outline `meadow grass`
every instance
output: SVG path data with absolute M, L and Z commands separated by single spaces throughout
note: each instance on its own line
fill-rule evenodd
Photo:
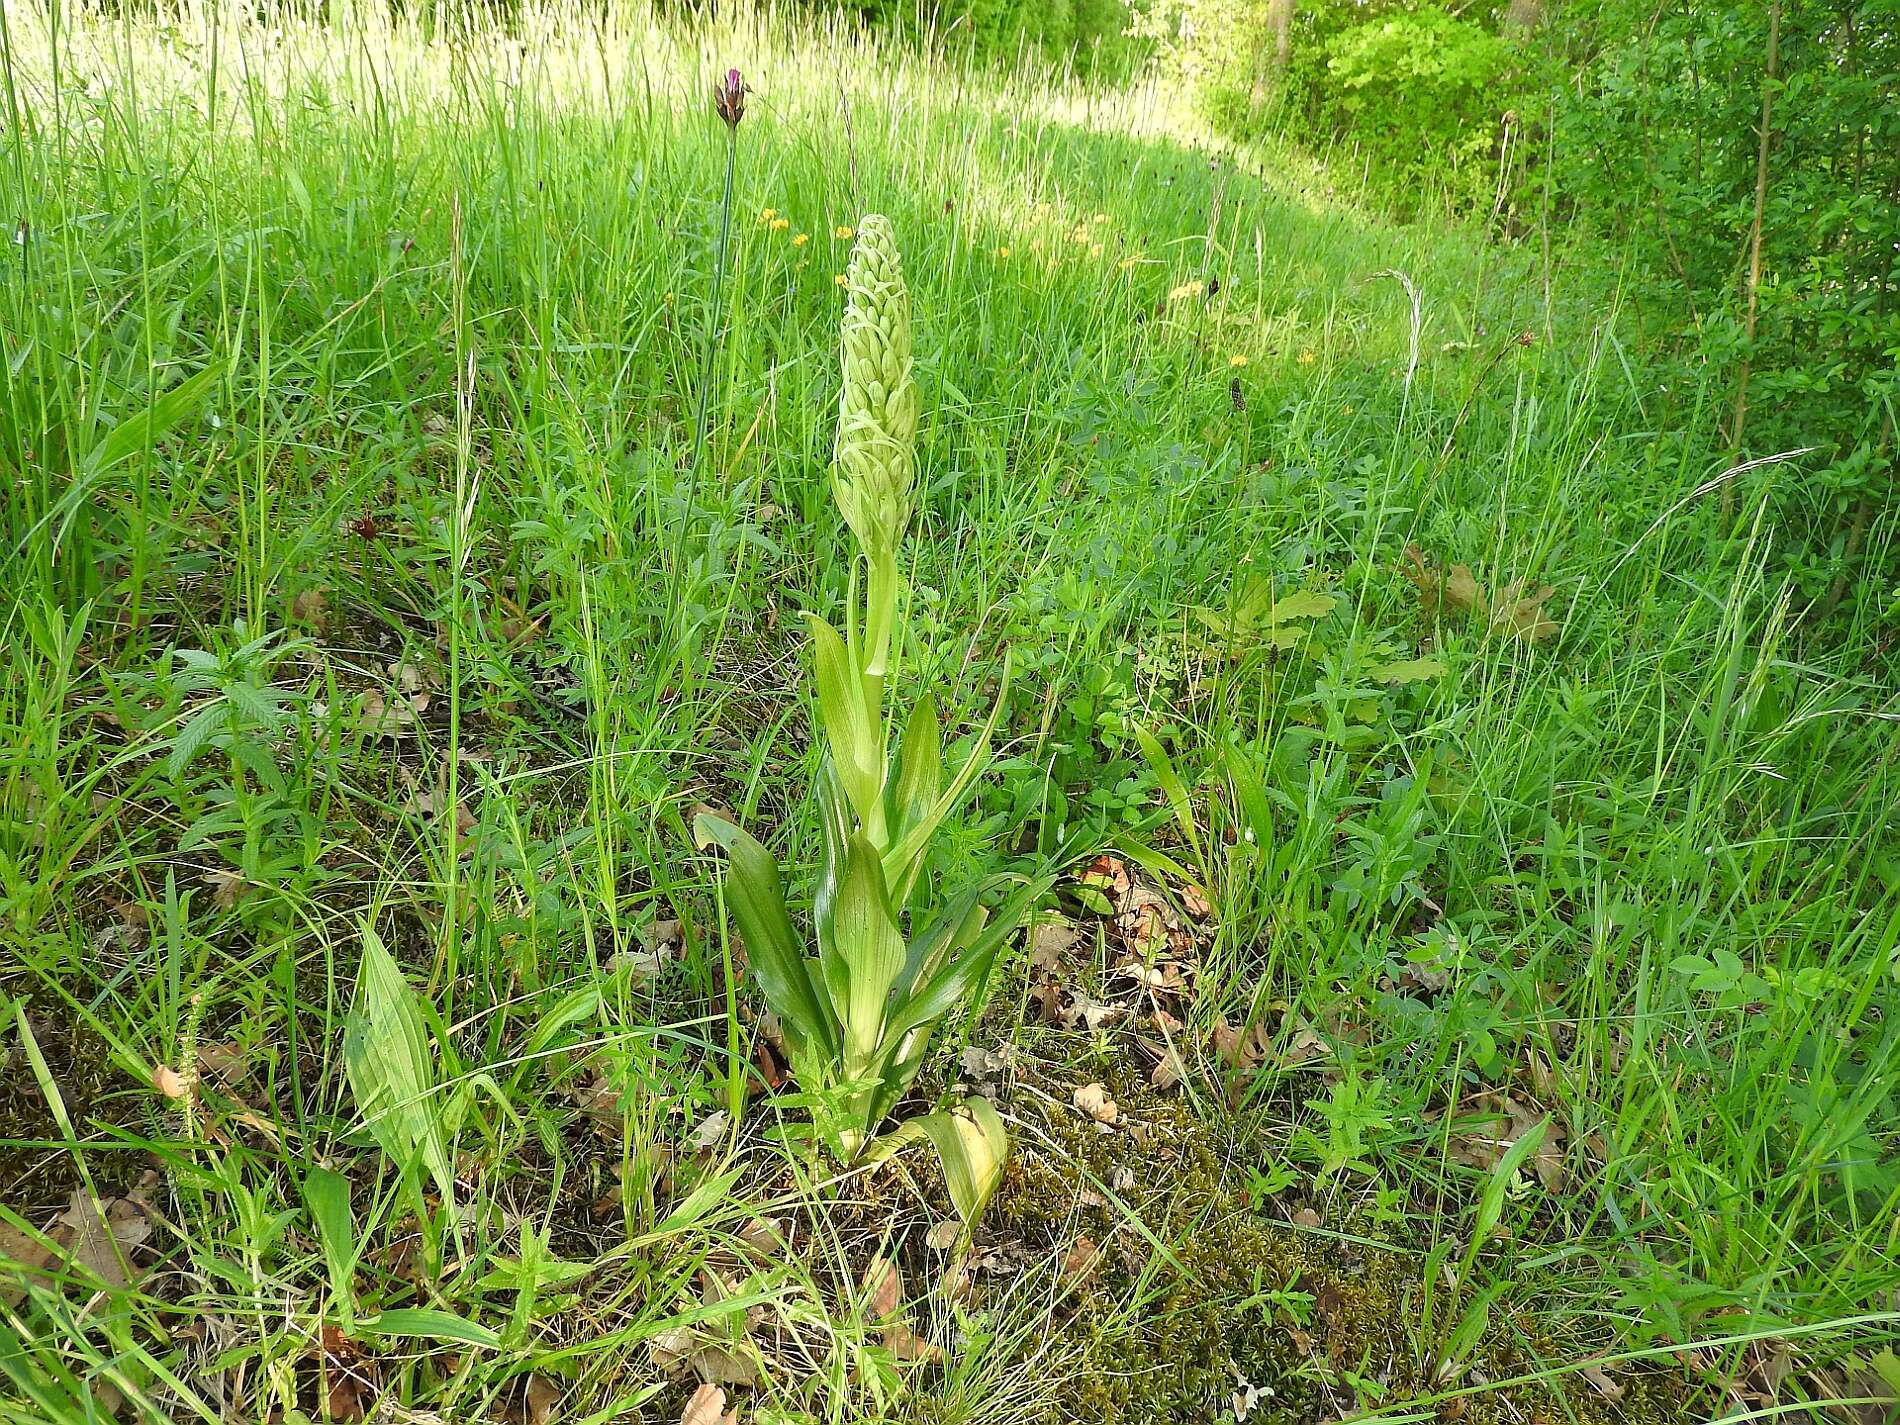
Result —
M 1725 471 L 1714 389 L 1647 348 L 1604 255 L 1377 220 L 1299 152 L 1217 150 L 1159 89 L 964 72 L 846 29 L 751 12 L 691 23 L 623 3 L 438 19 L 349 4 L 260 16 L 208 3 L 155 12 L 6 8 L 1 453 L 8 477 L 0 703 L 0 988 L 7 1009 L 0 1154 L 0 1351 L 9 1420 L 347 1418 L 676 1419 L 695 1370 L 762 1419 L 1216 1419 L 1235 1374 L 1341 1416 L 1508 1419 L 1520 1375 L 1548 1418 L 1751 1418 L 1895 1392 L 1900 904 L 1892 629 L 1857 611 L 1820 637 L 1769 570 L 1801 456 Z M 992 1078 L 1019 1140 L 975 1292 L 918 1279 L 941 1190 L 925 1170 L 838 1175 L 775 1140 L 759 1019 L 692 812 L 716 806 L 792 853 L 815 844 L 801 610 L 838 616 L 848 549 L 828 491 L 845 233 L 872 210 L 891 216 L 912 286 L 923 409 L 910 628 L 898 686 L 930 689 L 966 741 L 1008 683 L 997 766 L 934 856 L 946 881 L 998 866 L 1070 872 L 1048 911 L 1077 935 L 1057 969 L 1016 950 L 932 1075 Z M 417 1026 L 403 1119 L 444 1151 L 445 1182 L 416 1184 L 379 1151 L 345 1035 L 368 926 L 416 993 L 366 1005 L 373 1038 Z M 1115 876 L 1158 887 L 1177 930 L 1176 982 L 1096 1016 L 1122 963 Z M 1386 1321 L 1365 1333 L 1314 1283 L 1362 1253 L 1394 1265 Z M 919 1362 L 860 1288 L 871 1253 L 905 1261 L 915 1327 L 950 1353 Z M 715 279 L 726 149 L 708 84 L 735 64 L 754 87 L 737 139 L 728 272 Z M 1123 1100 L 1120 1136 L 1080 1120 L 1069 1091 L 1096 1080 Z M 1203 1314 L 1190 1399 L 1167 1350 L 1188 1307 Z M 119 1253 L 84 1203 L 122 1201 Z M 1099 1271 L 1073 1250 L 1079 1232 L 1117 1246 Z

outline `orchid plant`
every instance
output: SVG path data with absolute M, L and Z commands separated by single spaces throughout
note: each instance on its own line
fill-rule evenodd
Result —
M 759 841 L 722 816 L 702 814 L 697 835 L 727 851 L 726 892 L 753 971 L 780 1023 L 793 1070 L 820 1137 L 845 1163 L 863 1163 L 924 1138 L 936 1147 L 954 1203 L 966 1223 L 975 1221 L 999 1180 L 1009 1141 L 1002 1120 L 988 1100 L 976 1097 L 879 1132 L 916 1079 L 937 1022 L 980 990 L 999 951 L 1047 883 L 1019 884 L 993 913 L 983 901 L 994 880 L 939 899 L 920 884 L 933 834 L 988 762 L 995 711 L 955 774 L 946 775 L 938 716 L 928 693 L 915 701 L 893 754 L 885 705 L 909 588 L 898 558 L 912 512 L 918 403 L 912 372 L 910 299 L 891 225 L 883 215 L 868 215 L 857 226 L 841 333 L 843 379 L 831 480 L 834 499 L 856 542 L 842 632 L 815 614 L 810 622 L 822 758 L 815 792 L 824 837 L 811 916 L 815 953 L 808 955 L 788 912 L 777 861 Z M 936 900 L 934 914 L 912 913 L 914 901 Z

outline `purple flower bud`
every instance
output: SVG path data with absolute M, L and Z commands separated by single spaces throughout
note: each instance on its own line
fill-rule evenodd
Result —
M 715 82 L 713 94 L 715 109 L 718 115 L 729 127 L 736 128 L 744 114 L 746 86 L 739 71 L 735 68 L 727 71 L 723 78 Z

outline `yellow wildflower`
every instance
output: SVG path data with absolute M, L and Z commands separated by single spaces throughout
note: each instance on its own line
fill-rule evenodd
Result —
M 996 256 L 1000 259 L 1005 259 L 1010 256 L 1011 250 L 1008 245 L 1000 246 L 996 249 Z
M 851 240 L 855 235 L 855 231 L 850 225 L 839 225 L 834 228 L 834 237 L 841 240 Z
M 768 207 L 763 209 L 760 215 L 760 221 L 763 223 L 768 223 L 778 216 L 778 211 L 774 208 Z
M 771 220 L 769 225 L 772 231 L 781 231 L 789 228 L 789 220 L 782 217 L 776 217 Z
M 1091 244 L 1090 251 L 1091 257 L 1100 257 L 1104 251 L 1102 243 Z
M 833 281 L 835 285 L 842 287 L 848 285 L 848 280 L 845 274 L 839 273 L 834 275 Z
M 809 234 L 801 232 L 792 239 L 793 245 L 801 247 L 805 245 L 809 242 Z
M 1299 364 L 1304 365 L 1310 365 L 1314 364 L 1316 358 L 1314 352 L 1310 349 L 1306 349 L 1301 351 L 1298 357 Z
M 1232 367 L 1242 367 L 1247 365 L 1249 358 L 1243 354 L 1236 353 L 1230 357 L 1229 364 Z
M 1206 289 L 1203 281 L 1196 279 L 1176 286 L 1169 291 L 1168 300 L 1172 302 L 1200 295 Z

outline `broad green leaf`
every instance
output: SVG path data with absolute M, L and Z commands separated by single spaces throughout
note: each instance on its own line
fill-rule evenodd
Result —
M 1474 1225 L 1467 1261 L 1489 1237 L 1501 1217 L 1507 1193 L 1519 1169 L 1541 1144 L 1550 1122 L 1546 1117 L 1521 1135 L 1501 1156 L 1485 1185 Z
M 966 1231 L 976 1223 L 999 1184 L 1009 1149 L 1008 1130 L 993 1105 L 985 1098 L 972 1097 L 953 1108 L 908 1120 L 879 1147 L 877 1157 L 887 1156 L 919 1137 L 927 1139 L 936 1150 L 944 1171 L 946 1185 Z
M 595 1015 L 600 1007 L 600 992 L 597 986 L 588 986 L 569 993 L 541 1015 L 532 1033 L 516 1057 L 517 1061 L 530 1060 L 550 1049 L 564 1030 Z
M 979 898 L 982 886 L 961 893 L 935 917 L 924 931 L 912 938 L 904 968 L 895 987 L 901 1004 L 919 984 L 935 974 L 945 960 L 973 942 L 989 917 Z
M 883 859 L 884 873 L 897 904 L 907 901 L 937 825 L 960 800 L 969 786 L 988 764 L 992 736 L 1007 700 L 1010 677 L 1010 662 L 1006 654 L 1000 687 L 989 716 L 979 733 L 971 753 L 936 802 L 920 819 L 897 836 Z
M 821 940 L 821 961 L 833 1004 L 839 1012 L 847 1075 L 869 1060 L 882 1039 L 889 994 L 905 961 L 905 946 L 894 915 L 878 853 L 864 834 L 856 833 L 849 839 L 844 870 L 832 909 L 829 943 Z
M 341 1325 L 346 1332 L 352 1331 L 354 1323 L 354 1273 L 358 1258 L 358 1246 L 350 1204 L 350 1184 L 345 1176 L 328 1168 L 313 1166 L 304 1174 L 303 1191 L 305 1205 L 317 1234 Z
M 941 791 L 942 769 L 940 730 L 933 698 L 927 693 L 914 708 L 899 749 L 890 826 L 893 837 L 901 837 L 910 826 L 920 823 L 929 813 Z
M 851 831 L 850 811 L 832 758 L 828 754 L 823 757 L 815 791 L 823 840 L 814 891 L 814 920 L 821 943 L 829 937 L 832 908 L 839 883 L 842 879 Z
M 399 1308 L 382 1311 L 377 1317 L 362 1320 L 358 1325 L 359 1332 L 368 1335 L 397 1338 L 413 1338 L 445 1341 L 475 1347 L 497 1349 L 503 1344 L 500 1336 L 491 1329 L 451 1312 L 425 1308 Z
M 652 1238 L 664 1238 L 694 1225 L 731 1197 L 732 1188 L 742 1174 L 743 1169 L 734 1169 L 705 1180 L 696 1186 L 683 1202 L 670 1213 L 653 1231 Z
M 360 1111 L 377 1142 L 406 1175 L 424 1165 L 434 1180 L 446 1208 L 453 1214 L 454 1176 L 436 1094 L 435 1058 L 417 997 L 374 929 L 365 923 L 355 999 L 348 1018 L 344 1048 L 347 1075 Z
M 1282 625 L 1292 620 L 1321 618 L 1331 613 L 1338 601 L 1334 596 L 1311 591 L 1300 591 L 1276 601 L 1266 618 L 1271 625 Z
M 840 635 L 822 618 L 810 616 L 814 666 L 822 728 L 846 796 L 861 822 L 881 838 L 883 831 L 883 760 L 882 731 L 867 703 L 862 680 Z
M 1272 809 L 1255 762 L 1242 748 L 1230 741 L 1225 752 L 1225 763 L 1239 813 L 1243 817 L 1263 860 L 1271 860 L 1273 839 Z
M 787 1036 L 787 1046 L 795 1056 L 809 1049 L 829 1057 L 837 1055 L 837 1040 L 831 1017 L 814 984 L 788 917 L 776 861 L 763 845 L 725 818 L 703 812 L 695 819 L 695 836 L 702 844 L 718 843 L 728 854 L 727 887 L 729 900 L 746 944 L 748 962 Z
M 894 1049 L 905 1035 L 928 1024 L 977 991 L 985 981 L 997 954 L 1038 898 L 1047 891 L 1054 878 L 1045 875 L 1032 880 L 993 914 L 966 947 L 895 1008 L 886 1032 L 886 1042 Z
M 1398 685 L 1427 680 L 1445 675 L 1447 666 L 1442 658 L 1435 656 L 1428 656 L 1387 663 L 1370 669 L 1369 676 L 1375 681 L 1383 684 Z

